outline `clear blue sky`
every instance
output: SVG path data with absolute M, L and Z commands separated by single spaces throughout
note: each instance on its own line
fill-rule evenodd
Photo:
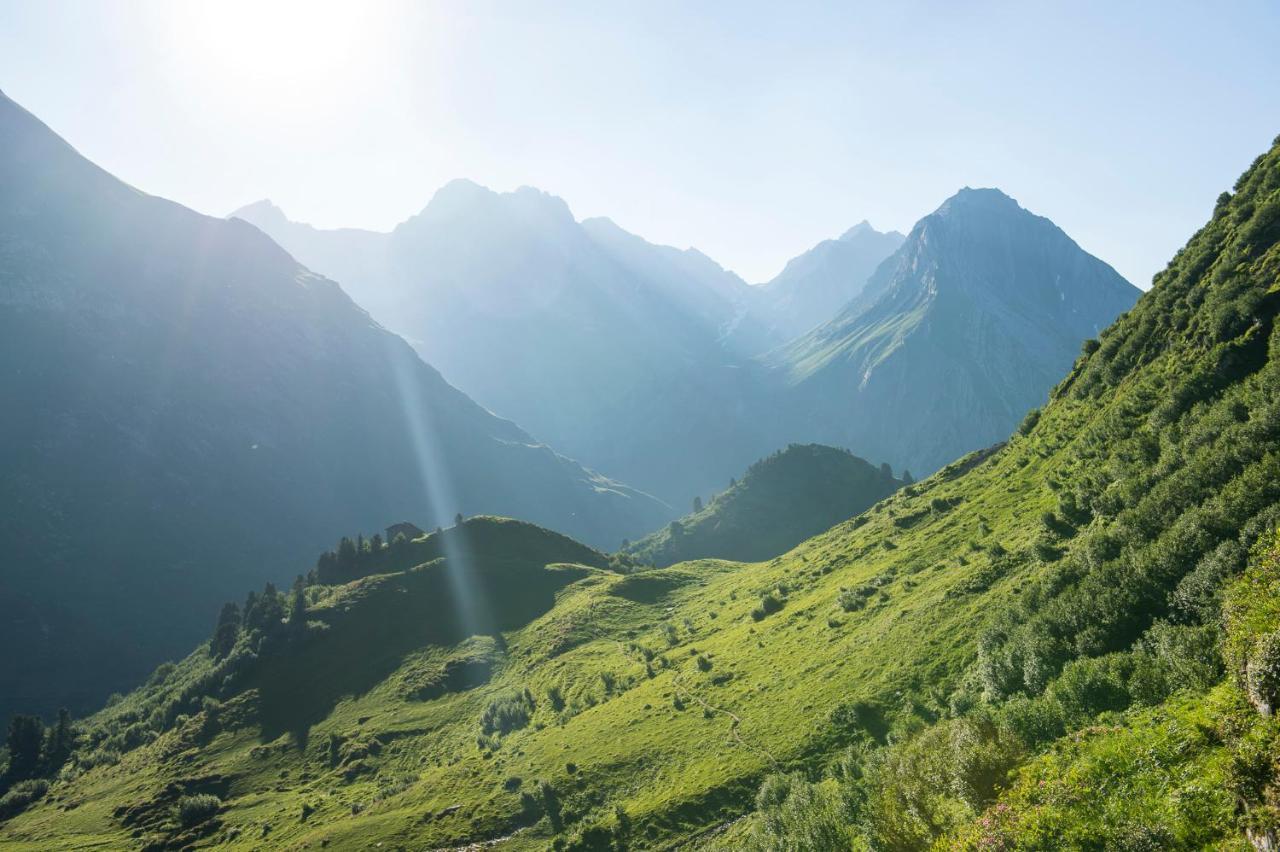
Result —
M 878 227 L 904 230 L 961 186 L 997 186 L 1047 217 L 1142 287 L 1207 216 L 1216 197 L 1280 131 L 1280 4 L 1273 2 L 761 3 L 725 2 L 342 3 L 261 1 L 0 2 L 0 86 L 94 160 L 140 188 L 218 215 L 257 198 L 271 197 L 295 220 L 386 229 L 420 209 L 442 183 L 466 176 L 499 190 L 530 184 L 564 197 L 579 217 L 606 215 L 652 241 L 696 246 L 752 281 L 765 280 L 806 247 L 867 217 Z

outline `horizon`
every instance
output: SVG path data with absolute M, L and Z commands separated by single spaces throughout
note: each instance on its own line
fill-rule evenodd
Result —
M 736 7 L 734 16 L 669 4 L 630 10 L 604 10 L 568 3 L 526 12 L 476 4 L 247 4 L 23 4 L 2 0 L 9 26 L 0 35 L 0 86 L 92 160 L 133 185 L 218 217 L 268 197 L 297 222 L 385 231 L 419 211 L 445 182 L 463 177 L 500 192 L 531 185 L 565 200 L 579 220 L 603 217 L 655 244 L 697 249 L 753 284 L 769 280 L 792 258 L 862 221 L 902 233 L 962 186 L 994 186 L 1053 222 L 1143 290 L 1253 156 L 1280 131 L 1268 118 L 1280 114 L 1279 58 L 1268 48 L 1280 35 L 1280 13 L 1263 3 L 1236 3 L 1227 12 L 1187 6 L 1163 10 L 1159 20 L 1104 5 L 1016 10 L 992 3 L 962 13 L 928 2 L 891 10 L 807 4 L 797 8 Z M 1197 101 L 1217 104 L 1214 123 L 1183 107 Z M 1204 44 L 1231 44 L 1231 51 L 1205 52 Z

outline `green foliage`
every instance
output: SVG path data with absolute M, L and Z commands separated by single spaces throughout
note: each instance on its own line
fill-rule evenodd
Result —
M 176 807 L 176 814 L 179 824 L 185 828 L 189 828 L 206 822 L 218 813 L 222 805 L 221 800 L 216 796 L 209 794 L 196 794 L 181 797 L 178 801 Z
M 486 735 L 493 734 L 503 735 L 526 726 L 534 709 L 534 705 L 527 692 L 518 692 L 513 691 L 499 695 L 492 699 L 485 708 L 481 716 L 480 725 L 482 733 Z
M 31 779 L 16 783 L 0 796 L 0 821 L 11 818 L 25 810 L 32 804 L 42 798 L 47 792 L 50 786 L 49 781 L 42 779 Z

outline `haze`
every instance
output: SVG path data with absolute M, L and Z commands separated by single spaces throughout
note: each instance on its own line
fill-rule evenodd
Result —
M 788 258 L 866 217 L 879 228 L 903 230 L 961 186 L 996 186 L 1059 224 L 1089 250 L 1142 287 L 1209 212 L 1206 205 L 1273 136 L 1280 109 L 1280 14 L 1267 3 L 1161 5 L 1158 20 L 1142 4 L 828 4 L 607 4 L 58 2 L 33 4 L 0 1 L 0 88 L 55 126 L 85 155 L 137 186 L 219 216 L 255 198 L 270 197 L 295 219 L 322 225 L 387 229 L 421 209 L 439 186 L 459 176 L 502 190 L 530 184 L 566 198 L 578 218 L 605 215 L 652 241 L 697 247 L 755 283 L 774 276 Z

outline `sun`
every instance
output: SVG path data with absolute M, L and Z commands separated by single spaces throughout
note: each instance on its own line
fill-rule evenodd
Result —
M 314 102 L 358 84 L 368 67 L 382 61 L 394 32 L 393 22 L 399 3 L 394 0 L 361 3 L 342 0 L 220 0 L 216 3 L 182 0 L 155 6 L 161 28 L 175 52 L 174 58 L 186 78 L 194 77 L 237 97 L 263 101 Z

